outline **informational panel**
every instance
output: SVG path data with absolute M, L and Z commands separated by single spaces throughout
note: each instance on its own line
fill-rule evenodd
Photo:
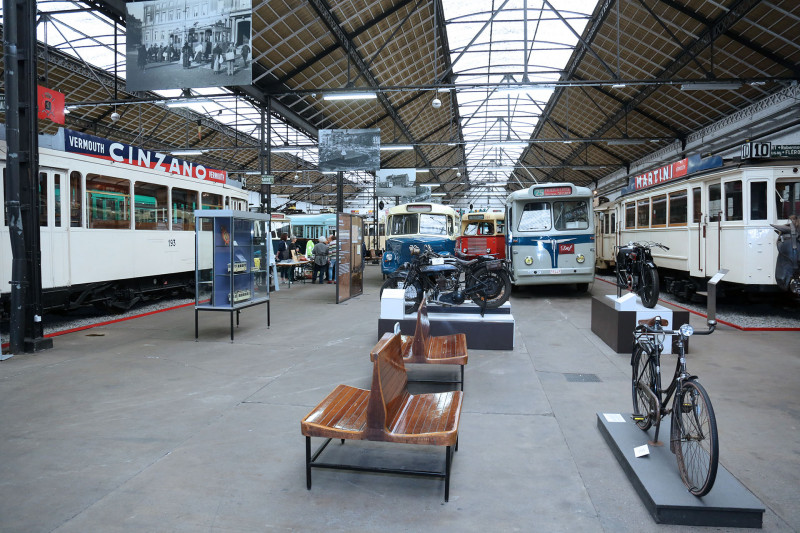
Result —
M 337 271 L 337 304 L 363 293 L 363 276 L 364 258 L 362 253 L 363 229 L 363 221 L 360 217 L 348 214 L 338 213 L 337 218 L 337 232 L 338 248 Z
M 320 172 L 349 171 L 363 170 L 376 171 L 380 168 L 380 129 L 320 129 L 318 133 L 319 149 L 319 159 L 318 168 Z
M 203 0 L 151 0 L 127 3 L 126 84 L 129 91 L 252 85 L 252 0 L 207 1 Z

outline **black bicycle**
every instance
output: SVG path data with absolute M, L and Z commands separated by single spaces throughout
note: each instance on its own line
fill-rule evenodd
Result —
M 656 317 L 649 320 L 641 320 L 634 331 L 634 346 L 631 359 L 632 379 L 633 419 L 639 428 L 646 431 L 655 423 L 655 434 L 650 444 L 659 445 L 658 439 L 661 421 L 666 415 L 671 415 L 670 449 L 676 456 L 681 479 L 695 497 L 706 495 L 713 487 L 718 466 L 718 436 L 714 412 L 707 393 L 695 376 L 686 371 L 685 342 L 691 334 L 708 335 L 715 330 L 716 320 L 708 320 L 709 330 L 695 332 L 689 324 L 684 324 L 677 331 L 664 329 L 669 321 Z M 662 389 L 660 369 L 664 338 L 669 335 L 677 335 L 678 358 L 673 377 L 666 390 Z M 672 399 L 671 408 L 666 408 Z
M 617 286 L 637 294 L 641 299 L 644 306 L 651 309 L 656 305 L 659 295 L 659 278 L 656 265 L 653 260 L 651 252 L 651 247 L 658 247 L 667 251 L 668 247 L 659 243 L 649 242 L 640 243 L 632 242 L 627 245 L 615 247 L 616 257 L 616 278 Z

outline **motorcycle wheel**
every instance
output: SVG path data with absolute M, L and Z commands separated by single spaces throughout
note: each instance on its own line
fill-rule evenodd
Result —
M 415 313 L 418 309 L 423 297 L 423 290 L 419 281 L 415 281 L 407 285 L 405 283 L 405 278 L 390 277 L 382 284 L 379 296 L 382 297 L 383 289 L 397 289 L 399 284 L 403 282 L 405 291 L 404 304 L 404 310 L 405 314 Z
M 656 269 L 646 265 L 644 265 L 641 280 L 641 288 L 639 292 L 643 305 L 647 308 L 652 308 L 657 304 L 659 295 L 659 277 Z
M 507 273 L 502 270 L 490 271 L 485 268 L 480 268 L 474 272 L 474 278 L 480 282 L 484 283 L 488 286 L 479 294 L 471 294 L 470 296 L 477 305 L 482 306 L 484 295 L 486 299 L 486 308 L 492 309 L 502 306 L 509 298 L 511 294 L 511 282 Z

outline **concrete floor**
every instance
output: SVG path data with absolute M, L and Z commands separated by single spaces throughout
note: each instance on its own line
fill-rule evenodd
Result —
M 265 328 L 265 307 L 244 310 L 234 344 L 229 343 L 227 314 L 202 313 L 200 342 L 193 342 L 193 309 L 188 307 L 55 338 L 55 349 L 38 355 L 16 356 L 0 365 L 0 532 L 206 531 L 211 532 L 296 531 L 667 531 L 690 528 L 655 525 L 596 428 L 595 413 L 630 411 L 629 356 L 612 352 L 590 330 L 590 295 L 578 295 L 568 286 L 515 291 L 511 300 L 517 323 L 516 349 L 507 352 L 470 351 L 459 450 L 455 455 L 449 504 L 443 502 L 443 481 L 398 476 L 314 470 L 312 491 L 306 491 L 300 419 L 339 382 L 369 388 L 371 372 L 368 352 L 377 339 L 379 269 L 369 265 L 363 295 L 338 306 L 333 303 L 334 285 L 297 285 L 272 295 L 272 328 Z M 800 528 L 800 371 L 800 332 L 742 332 L 722 326 L 713 336 L 693 339 L 688 367 L 700 376 L 714 403 L 720 432 L 721 462 L 765 504 L 764 531 L 792 531 Z M 413 464 L 440 468 L 442 449 L 349 442 L 330 446 L 332 456 L 365 463 Z M 566 381 L 565 373 L 595 373 L 602 381 L 591 383 Z M 594 294 L 611 293 L 612 286 L 597 282 Z M 415 391 L 430 390 L 430 384 L 416 384 Z

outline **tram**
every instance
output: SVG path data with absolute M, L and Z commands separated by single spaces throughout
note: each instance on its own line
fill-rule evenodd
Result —
M 40 135 L 38 183 L 42 289 L 42 305 L 47 310 L 69 310 L 85 304 L 96 304 L 115 310 L 127 309 L 135 303 L 165 291 L 194 290 L 195 245 L 194 209 L 247 209 L 248 194 L 227 180 L 227 173 L 157 152 L 62 128 L 54 135 Z M 0 314 L 8 316 L 12 260 L 8 222 L 7 216 L 0 230 Z M 0 190 L 0 202 L 5 203 L 7 145 L 0 139 L 0 166 L 3 172 L 3 186 Z
M 278 243 L 280 242 L 280 238 L 282 234 L 292 235 L 293 230 L 290 217 L 282 213 L 270 213 L 270 232 L 273 254 L 277 254 Z
M 496 258 L 505 259 L 505 212 L 499 209 L 495 209 L 490 211 L 472 212 L 464 214 L 461 220 L 461 228 L 460 235 L 457 239 L 456 249 L 463 255 L 470 259 L 486 254 L 493 254 Z
M 777 259 L 776 235 L 770 224 L 786 224 L 789 216 L 800 214 L 800 160 L 745 161 L 735 160 L 725 164 L 718 156 L 702 159 L 697 155 L 631 178 L 620 196 L 607 207 L 603 216 L 610 224 L 602 226 L 606 236 L 618 244 L 634 241 L 655 241 L 668 246 L 669 250 L 653 249 L 653 257 L 660 273 L 662 290 L 690 299 L 695 293 L 705 291 L 707 280 L 721 269 L 729 270 L 718 287 L 724 289 L 737 289 L 749 292 L 769 292 L 778 290 L 775 278 L 775 267 Z M 603 249 L 603 261 L 609 261 L 614 252 Z
M 409 246 L 415 245 L 422 249 L 426 244 L 435 251 L 454 254 L 458 228 L 458 213 L 450 207 L 439 204 L 426 202 L 417 202 L 408 204 L 402 204 L 389 209 L 386 221 L 387 234 L 386 239 L 386 250 L 382 256 L 381 267 L 384 277 L 392 273 L 404 262 L 410 261 L 411 257 Z
M 386 237 L 386 218 L 381 218 L 377 224 L 374 223 L 374 219 L 371 220 L 367 226 L 368 245 L 373 249 L 379 257 L 385 249 Z
M 613 203 L 604 198 L 605 202 L 601 203 L 594 208 L 594 212 L 596 233 L 596 268 L 599 270 L 615 269 L 616 260 L 615 253 L 615 246 L 619 244 L 616 239 L 616 211 L 614 203 Z
M 337 225 L 337 217 L 336 213 L 322 213 L 320 214 L 308 214 L 288 215 L 291 222 L 291 229 L 293 233 L 298 239 L 298 243 L 304 247 L 309 239 L 318 239 L 323 236 L 327 238 L 336 233 Z
M 595 236 L 594 219 L 591 215 L 592 193 L 588 188 L 576 186 L 570 183 L 544 183 L 511 193 L 507 199 L 505 218 L 506 228 L 507 257 L 511 258 L 514 285 L 576 284 L 578 290 L 585 293 L 594 280 L 595 258 Z

